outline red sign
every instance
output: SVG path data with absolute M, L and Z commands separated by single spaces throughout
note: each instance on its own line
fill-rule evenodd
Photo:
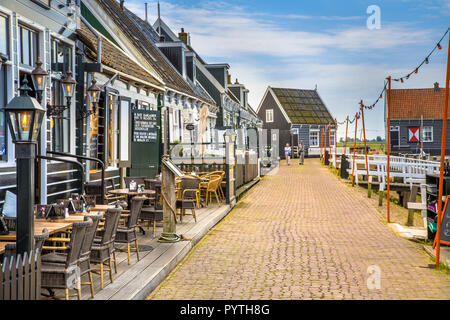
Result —
M 420 128 L 410 128 L 408 129 L 409 135 L 409 142 L 419 142 L 420 140 Z

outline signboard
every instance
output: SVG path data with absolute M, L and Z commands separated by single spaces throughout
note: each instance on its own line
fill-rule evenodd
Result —
M 153 143 L 157 142 L 158 135 L 157 122 L 157 111 L 137 110 L 132 110 L 132 132 L 133 142 L 149 143 Z
M 447 199 L 444 210 L 443 209 L 443 214 L 441 226 L 440 238 L 440 242 L 446 244 L 450 244 L 450 206 L 448 205 L 448 201 L 449 197 L 447 197 Z
M 408 137 L 408 142 L 412 143 L 415 142 L 419 142 L 420 140 L 420 128 L 416 127 L 414 128 L 408 128 L 409 138 Z
M 186 125 L 186 129 L 190 131 L 194 130 L 195 128 L 194 124 L 190 123 Z

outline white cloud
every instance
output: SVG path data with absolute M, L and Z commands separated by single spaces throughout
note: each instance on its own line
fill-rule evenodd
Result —
M 317 83 L 319 93 L 332 113 L 340 122 L 348 115 L 353 116 L 357 111 L 359 99 L 363 99 L 368 104 L 374 102 L 383 86 L 383 81 L 390 71 L 392 75 L 402 75 L 412 70 L 401 69 L 395 70 L 386 58 L 382 65 L 372 61 L 365 63 L 346 64 L 334 62 L 335 50 L 361 55 L 386 54 L 387 59 L 392 49 L 404 49 L 433 40 L 435 33 L 425 29 L 415 29 L 410 25 L 398 23 L 393 24 L 383 23 L 381 30 L 367 30 L 364 19 L 359 26 L 337 25 L 336 29 L 314 32 L 288 29 L 276 23 L 279 18 L 266 13 L 252 12 L 241 6 L 232 6 L 225 2 L 205 2 L 195 5 L 175 5 L 161 1 L 161 15 L 176 34 L 182 27 L 191 34 L 192 45 L 199 54 L 209 62 L 230 62 L 233 79 L 237 78 L 250 89 L 250 104 L 256 109 L 268 85 L 286 87 L 312 89 Z M 442 64 L 429 64 L 417 79 L 412 78 L 405 86 L 430 87 L 436 81 L 443 83 Z M 377 108 L 368 112 L 366 124 L 369 138 L 373 138 L 379 135 L 384 136 L 383 100 Z M 355 20 L 362 17 L 316 17 L 290 14 L 287 19 L 351 20 Z M 141 17 L 145 16 L 144 5 L 127 1 L 126 6 Z M 156 4 L 151 2 L 149 16 L 149 21 L 156 21 Z M 442 0 L 444 4 L 450 6 L 450 0 Z M 213 56 L 215 61 L 210 61 Z

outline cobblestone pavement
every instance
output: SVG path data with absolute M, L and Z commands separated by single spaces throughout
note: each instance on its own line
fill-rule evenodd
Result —
M 297 161 L 292 161 L 290 166 L 282 165 L 276 175 L 266 177 L 246 194 L 244 198 L 230 214 L 208 234 L 148 298 L 152 299 L 345 299 L 450 299 L 450 275 L 430 268 L 431 260 L 419 244 L 399 238 L 389 229 L 380 215 L 364 197 L 338 179 L 316 159 L 306 159 L 304 166 L 299 166 Z M 381 288 L 369 290 L 367 283 L 369 275 L 366 270 L 372 265 L 379 266 L 381 273 Z

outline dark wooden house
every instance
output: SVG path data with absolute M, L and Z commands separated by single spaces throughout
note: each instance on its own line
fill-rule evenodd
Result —
M 257 110 L 257 114 L 263 121 L 263 129 L 267 129 L 267 134 L 268 144 L 274 147 L 278 148 L 280 157 L 284 159 L 284 147 L 288 142 L 291 146 L 298 145 L 303 140 L 308 156 L 319 156 L 321 143 L 321 129 L 331 123 L 334 128 L 334 120 L 316 90 L 272 88 L 269 85 Z M 331 129 L 331 143 L 334 144 L 334 129 Z M 274 146 L 273 142 L 277 140 L 276 134 L 278 134 L 278 145 Z M 327 134 L 327 146 L 330 141 Z
M 434 88 L 416 89 L 391 89 L 391 102 L 390 111 L 391 115 L 390 128 L 391 152 L 395 154 L 403 153 L 420 154 L 422 146 L 424 153 L 432 155 L 440 155 L 443 120 L 442 122 L 442 117 L 444 102 L 444 88 L 439 88 L 439 84 L 435 83 Z M 450 153 L 450 132 L 449 123 L 447 126 L 446 154 Z M 387 120 L 387 113 L 385 118 Z

